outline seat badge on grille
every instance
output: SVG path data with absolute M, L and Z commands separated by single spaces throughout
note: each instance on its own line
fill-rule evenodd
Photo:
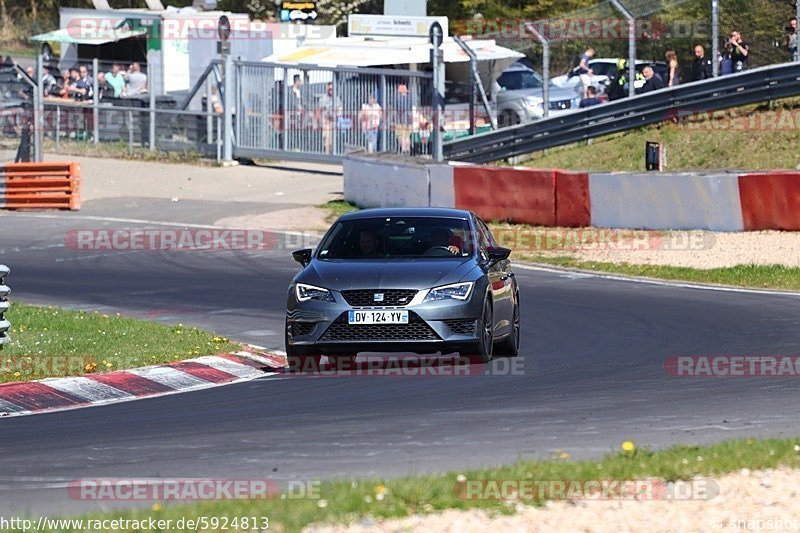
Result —
M 373 301 L 376 302 L 383 302 L 384 298 L 384 294 L 382 293 L 375 293 L 373 296 Z

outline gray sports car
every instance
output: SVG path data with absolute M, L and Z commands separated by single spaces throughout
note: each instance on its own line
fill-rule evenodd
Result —
M 485 223 L 470 211 L 439 208 L 382 208 L 363 210 L 341 216 L 325 234 L 315 252 L 310 249 L 297 250 L 292 255 L 303 267 L 290 284 L 288 292 L 285 343 L 290 365 L 305 368 L 319 364 L 321 354 L 332 358 L 352 358 L 361 352 L 459 353 L 486 363 L 495 355 L 517 356 L 520 336 L 519 289 L 508 259 L 511 250 L 499 247 Z

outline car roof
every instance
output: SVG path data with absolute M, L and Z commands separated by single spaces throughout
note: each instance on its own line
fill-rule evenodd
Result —
M 451 208 L 429 207 L 399 207 L 397 208 L 373 208 L 356 211 L 344 214 L 339 218 L 342 220 L 349 220 L 388 217 L 417 217 L 450 218 L 469 219 L 472 215 L 471 211 Z

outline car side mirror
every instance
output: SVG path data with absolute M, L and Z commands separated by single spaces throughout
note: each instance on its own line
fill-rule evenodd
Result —
M 302 249 L 292 252 L 293 259 L 299 263 L 304 267 L 308 265 L 311 261 L 312 249 Z
M 488 262 L 488 266 L 492 266 L 501 261 L 508 259 L 512 250 L 508 248 L 498 247 L 487 247 Z

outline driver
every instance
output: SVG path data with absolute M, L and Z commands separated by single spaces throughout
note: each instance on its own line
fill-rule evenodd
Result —
M 455 255 L 460 255 L 460 248 L 451 242 L 451 234 L 449 230 L 445 228 L 436 228 L 431 231 L 431 248 L 439 247 L 448 249 L 446 250 Z
M 380 240 L 377 232 L 371 229 L 365 229 L 360 232 L 359 237 L 359 245 L 361 257 L 380 257 L 379 248 Z

